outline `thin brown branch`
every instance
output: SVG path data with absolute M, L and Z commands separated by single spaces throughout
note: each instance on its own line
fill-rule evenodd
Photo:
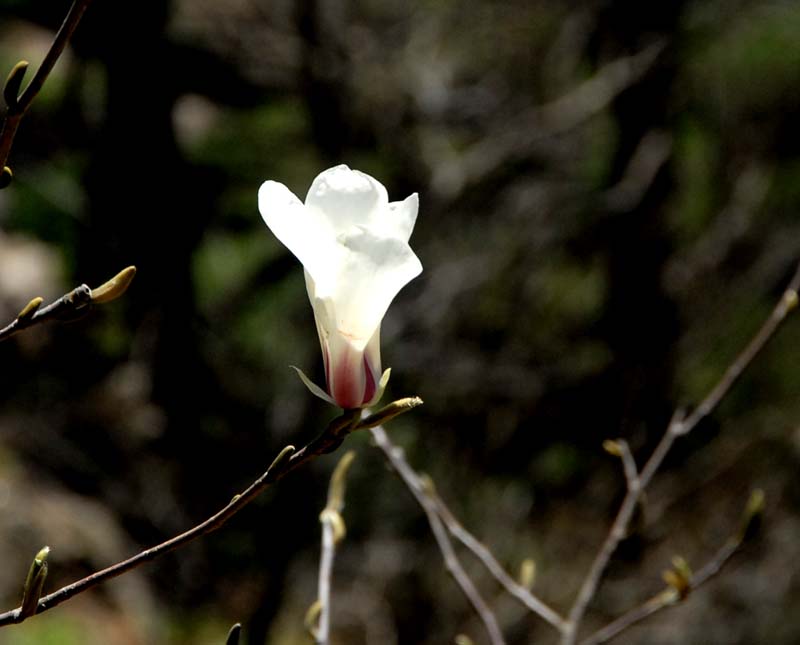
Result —
M 581 642 L 581 645 L 595 645 L 606 642 L 628 628 L 665 608 L 678 602 L 677 594 L 673 588 L 667 588 L 641 605 L 633 609 Z
M 9 97 L 6 91 L 6 99 L 8 103 L 5 117 L 0 132 L 0 170 L 6 165 L 17 129 L 24 115 L 41 89 L 80 21 L 91 0 L 74 0 L 74 1 L 49 50 L 30 83 L 19 96 Z M 19 70 L 19 64 L 15 70 L 19 74 L 24 74 L 24 66 Z M 18 88 L 21 76 L 13 82 Z M 9 81 L 15 75 L 13 71 Z
M 629 446 L 626 440 L 622 439 L 608 440 L 603 443 L 604 448 L 608 453 L 617 457 L 621 460 L 628 490 L 632 490 L 640 485 L 636 463 Z
M 397 416 L 406 412 L 422 404 L 422 400 L 418 397 L 406 397 L 408 398 L 399 399 L 391 403 L 374 413 L 365 416 L 359 423 L 359 429 L 369 429 L 385 423 Z
M 776 332 L 791 311 L 797 307 L 800 284 L 800 264 L 798 264 L 792 279 L 768 318 L 747 345 L 725 371 L 719 381 L 693 411 L 688 416 L 679 411 L 674 414 L 665 433 L 632 486 L 630 485 L 609 533 L 597 554 L 583 582 L 570 612 L 566 628 L 562 634 L 562 645 L 573 645 L 576 641 L 577 633 L 589 603 L 596 593 L 600 580 L 620 542 L 627 534 L 629 525 L 642 494 L 662 464 L 677 437 L 687 434 L 715 409 L 741 375 Z
M 0 342 L 8 339 L 22 331 L 37 324 L 53 320 L 74 320 L 83 316 L 89 312 L 93 304 L 102 304 L 117 298 L 124 293 L 130 284 L 136 272 L 136 267 L 129 266 L 99 287 L 92 289 L 84 284 L 77 287 L 48 305 L 42 308 L 42 298 L 38 297 L 31 300 L 11 323 L 0 330 Z
M 790 312 L 796 308 L 798 303 L 798 290 L 800 290 L 800 265 L 798 265 L 794 275 L 769 317 L 744 349 L 724 373 L 722 378 L 707 396 L 692 412 L 688 417 L 677 425 L 673 431 L 679 435 L 687 434 L 705 417 L 715 409 L 744 371 L 772 337 Z
M 241 493 L 234 496 L 230 503 L 209 518 L 185 532 L 98 572 L 92 574 L 43 597 L 39 600 L 37 613 L 42 613 L 83 592 L 101 583 L 125 573 L 163 554 L 174 550 L 221 527 L 232 517 L 253 500 L 265 489 L 296 469 L 317 457 L 335 451 L 350 433 L 364 428 L 360 420 L 360 410 L 348 410 L 333 420 L 321 434 L 297 452 L 293 446 L 287 446 L 280 452 L 266 472 Z M 0 626 L 21 622 L 25 619 L 19 608 L 0 614 Z M 416 406 L 406 406 L 406 411 Z
M 386 433 L 380 425 L 370 430 L 377 445 L 383 452 L 390 464 L 417 501 L 425 513 L 438 546 L 443 556 L 446 568 L 463 592 L 483 623 L 492 645 L 503 645 L 505 641 L 499 627 L 496 617 L 485 601 L 464 569 L 454 549 L 434 501 L 425 491 L 425 484 L 402 456 L 402 450 L 391 443 Z
M 515 581 L 513 577 L 506 572 L 488 548 L 466 529 L 452 513 L 433 487 L 429 485 L 421 487 L 418 492 L 429 500 L 435 507 L 436 511 L 448 532 L 474 554 L 496 580 L 505 588 L 508 593 L 520 601 L 523 605 L 559 630 L 563 630 L 564 618 L 533 594 L 529 589 Z M 413 473 L 420 482 L 419 475 L 414 472 L 402 453 L 393 443 L 387 434 L 383 440 L 387 448 L 393 452 L 394 460 L 390 464 L 402 463 L 404 472 Z M 403 481 L 408 483 L 404 476 Z
M 582 641 L 579 645 L 598 645 L 609 641 L 623 631 L 662 610 L 670 607 L 681 601 L 680 595 L 673 587 L 668 587 L 641 605 L 629 611 Z M 742 540 L 737 537 L 727 541 L 707 563 L 690 578 L 687 589 L 683 594 L 683 599 L 717 574 L 723 567 L 738 551 L 742 545 Z
M 565 619 L 531 592 L 528 588 L 518 583 L 500 564 L 489 549 L 465 528 L 452 513 L 435 490 L 429 488 L 422 492 L 429 496 L 436 506 L 437 511 L 445 526 L 451 534 L 476 556 L 494 578 L 505 588 L 508 593 L 521 602 L 524 606 L 559 630 L 564 628 Z
M 466 188 L 483 180 L 493 171 L 514 159 L 527 154 L 544 140 L 561 135 L 577 127 L 590 118 L 606 109 L 616 96 L 639 81 L 657 62 L 667 43 L 659 40 L 631 56 L 622 57 L 604 65 L 590 78 L 581 82 L 562 96 L 548 103 L 532 107 L 503 119 L 491 132 L 458 155 L 433 168 L 433 184 L 450 198 L 462 193 Z
M 88 313 L 91 307 L 91 290 L 87 285 L 82 284 L 48 305 L 40 308 L 42 298 L 35 298 L 28 303 L 13 321 L 0 331 L 0 341 L 6 340 L 18 333 L 37 324 L 56 319 L 63 320 L 74 320 Z

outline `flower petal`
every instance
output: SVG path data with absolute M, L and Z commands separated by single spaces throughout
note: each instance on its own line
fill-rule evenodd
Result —
M 368 380 L 365 368 L 363 350 L 351 342 L 349 338 L 333 331 L 328 348 L 330 353 L 330 368 L 328 372 L 328 392 L 335 402 L 344 409 L 360 408 L 364 403 Z M 369 393 L 372 396 L 374 390 Z
M 294 194 L 283 184 L 272 181 L 265 181 L 260 188 L 258 195 L 259 210 L 265 222 L 275 235 L 298 259 L 312 276 L 323 275 L 329 270 L 331 265 L 339 262 L 341 253 L 335 241 L 335 234 L 328 220 L 321 214 L 306 208 Z
M 372 223 L 388 206 L 388 197 L 385 187 L 371 176 L 356 170 L 351 170 L 347 165 L 340 165 L 325 171 L 316 177 L 309 190 L 305 203 L 307 208 L 328 221 L 328 225 L 334 230 L 334 236 L 347 232 L 355 226 L 370 227 Z
M 332 320 L 331 334 L 337 333 L 349 338 L 355 348 L 363 350 L 376 331 L 393 299 L 402 288 L 422 271 L 422 265 L 406 242 L 396 239 L 378 237 L 369 231 L 361 229 L 338 238 L 344 253 L 335 275 L 322 284 L 315 279 L 316 297 L 325 301 Z
M 395 237 L 408 243 L 417 218 L 419 203 L 418 193 L 414 193 L 402 201 L 389 203 L 389 212 L 385 216 L 380 218 L 379 227 L 375 230 L 381 232 L 388 237 Z
M 379 381 L 381 373 L 380 335 L 380 323 L 367 344 L 364 352 L 364 356 L 368 367 L 371 371 L 376 384 Z
M 387 368 L 383 373 L 378 383 L 374 396 L 368 401 L 363 404 L 363 407 L 370 407 L 376 404 L 382 397 L 391 375 L 391 368 Z
M 329 343 L 330 334 L 332 325 L 330 321 L 331 317 L 327 310 L 325 301 L 316 297 L 316 286 L 313 279 L 306 269 L 304 274 L 308 297 L 311 303 L 322 354 L 325 372 L 326 384 L 330 381 L 330 366 Z

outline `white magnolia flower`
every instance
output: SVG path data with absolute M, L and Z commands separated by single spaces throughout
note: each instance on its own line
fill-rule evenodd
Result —
M 389 203 L 385 187 L 369 175 L 341 165 L 322 172 L 312 183 L 304 204 L 283 184 L 267 180 L 259 189 L 259 209 L 265 222 L 275 235 L 303 264 L 308 295 L 312 305 L 323 356 L 327 388 L 323 390 L 312 382 L 298 369 L 301 378 L 313 393 L 346 409 L 370 406 L 379 399 L 388 380 L 390 369 L 381 374 L 379 334 L 381 322 L 391 302 L 402 287 L 423 271 L 421 264 L 408 243 L 418 213 L 418 195 L 414 193 L 403 201 Z

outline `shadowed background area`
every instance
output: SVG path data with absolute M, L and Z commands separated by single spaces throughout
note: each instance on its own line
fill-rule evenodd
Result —
M 387 397 L 420 395 L 426 404 L 388 427 L 415 467 L 429 474 L 454 513 L 514 572 L 528 556 L 537 561 L 536 593 L 566 612 L 625 492 L 620 463 L 602 451 L 603 439 L 625 437 L 642 464 L 677 407 L 700 401 L 770 311 L 800 259 L 800 5 L 776 0 L 686 0 L 652 4 L 629 1 L 486 0 L 385 2 L 334 0 L 178 0 L 130 5 L 95 0 L 20 129 L 9 161 L 16 178 L 0 195 L 0 324 L 5 324 L 35 295 L 54 298 L 83 281 L 94 287 L 131 263 L 140 271 L 125 297 L 72 324 L 39 326 L 0 346 L 0 609 L 16 607 L 27 567 L 40 546 L 51 545 L 49 591 L 201 522 L 264 471 L 280 447 L 309 441 L 336 412 L 308 393 L 287 365 L 323 380 L 317 337 L 300 265 L 266 229 L 257 211 L 256 192 L 265 178 L 284 182 L 302 198 L 319 171 L 341 162 L 379 178 L 395 201 L 419 191 L 420 215 L 411 241 L 425 272 L 400 293 L 383 324 L 383 361 L 393 372 Z M 586 630 L 600 626 L 664 588 L 660 574 L 675 553 L 700 566 L 735 530 L 751 488 L 764 488 L 767 502 L 761 533 L 721 574 L 683 603 L 620 635 L 619 644 L 800 642 L 800 427 L 800 320 L 790 320 L 716 412 L 678 444 L 651 488 L 633 534 L 624 541 L 586 618 Z M 315 598 L 321 511 L 335 458 L 329 455 L 286 478 L 219 531 L 22 625 L 0 628 L 0 644 L 221 644 L 231 623 L 241 620 L 247 645 L 307 643 L 302 617 Z M 333 643 L 378 645 L 447 643 L 461 631 L 483 644 L 483 628 L 446 572 L 422 511 L 365 436 L 356 435 L 344 517 L 349 529 L 334 570 Z M 0 71 L 23 58 L 38 66 L 70 4 L 63 1 L 0 0 Z M 556 642 L 554 630 L 522 609 L 465 555 L 473 577 L 495 610 L 510 644 Z

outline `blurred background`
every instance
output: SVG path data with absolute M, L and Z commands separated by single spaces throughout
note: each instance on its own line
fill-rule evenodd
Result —
M 130 263 L 140 270 L 127 296 L 72 324 L 38 326 L 0 345 L 0 594 L 3 609 L 15 608 L 29 563 L 41 545 L 52 546 L 49 591 L 182 531 L 208 516 L 263 472 L 281 446 L 309 441 L 336 412 L 309 394 L 287 365 L 294 363 L 321 382 L 322 362 L 300 266 L 266 229 L 257 211 L 256 189 L 268 177 L 283 182 L 302 197 L 319 171 L 342 162 L 384 182 L 393 201 L 419 191 L 422 206 L 412 243 L 426 270 L 399 295 L 383 324 L 383 360 L 394 372 L 387 397 L 420 395 L 426 405 L 389 426 L 415 467 L 430 474 L 453 511 L 513 573 L 528 556 L 537 562 L 536 592 L 566 612 L 625 492 L 620 464 L 601 449 L 604 438 L 625 437 L 641 464 L 663 433 L 673 408 L 700 400 L 767 315 L 800 258 L 800 4 L 787 0 L 509 1 L 190 0 L 126 3 L 95 0 L 19 131 L 10 160 L 16 179 L 0 195 L 0 313 L 4 325 L 35 295 L 54 298 L 82 282 L 95 287 Z M 664 588 L 659 575 L 677 553 L 699 568 L 734 531 L 751 488 L 762 487 L 767 500 L 762 532 L 719 576 L 682 604 L 620 635 L 618 643 L 800 643 L 800 370 L 800 319 L 789 322 L 715 413 L 679 443 L 652 486 L 635 533 L 623 543 L 586 618 L 587 631 L 600 626 Z M 336 456 L 327 456 L 280 482 L 219 531 L 23 624 L 0 629 L 0 644 L 222 644 L 230 624 L 241 620 L 247 645 L 308 643 L 302 617 L 316 597 L 320 513 Z M 349 530 L 334 571 L 334 643 L 375 645 L 448 643 L 461 631 L 483 644 L 484 631 L 444 568 L 423 513 L 364 434 L 346 442 L 359 453 L 350 474 L 345 519 Z M 23 58 L 38 66 L 70 4 L 66 1 L 0 0 L 0 71 Z M 555 642 L 553 630 L 516 604 L 465 554 L 468 569 L 496 611 L 510 644 Z

